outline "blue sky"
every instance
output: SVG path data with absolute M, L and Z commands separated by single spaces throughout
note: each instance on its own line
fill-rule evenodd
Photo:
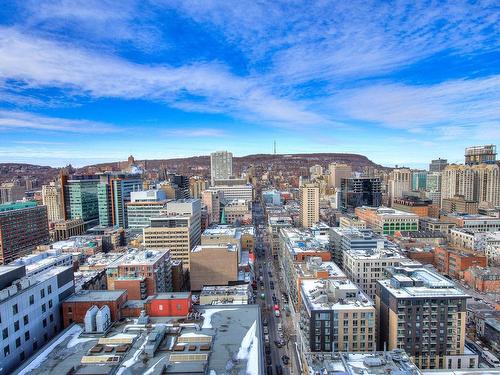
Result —
M 271 152 L 276 139 L 279 153 L 350 152 L 363 154 L 383 165 L 425 166 L 431 158 L 444 157 L 453 162 L 462 162 L 464 146 L 500 142 L 500 9 L 497 2 L 425 1 L 414 2 L 348 1 L 229 1 L 95 0 L 51 1 L 3 1 L 0 10 L 0 162 L 25 162 L 58 166 L 70 163 L 79 166 L 102 161 L 124 160 L 131 153 L 137 158 L 167 158 L 206 154 L 217 149 L 230 149 L 237 155 Z

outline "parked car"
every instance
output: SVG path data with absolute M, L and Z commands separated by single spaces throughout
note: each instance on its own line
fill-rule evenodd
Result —
M 283 355 L 281 358 L 284 365 L 288 365 L 289 363 L 289 359 L 291 358 L 287 357 L 289 356 Z
M 265 325 L 263 329 L 264 333 L 265 334 L 269 334 L 269 328 L 266 326 Z
M 275 317 L 280 317 L 281 315 L 279 310 L 275 310 L 274 313 Z
M 265 343 L 269 343 L 270 342 L 269 337 L 268 333 L 267 335 L 266 333 L 264 336 Z

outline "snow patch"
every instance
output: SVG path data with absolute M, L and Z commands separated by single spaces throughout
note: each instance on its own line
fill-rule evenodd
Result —
M 138 360 L 139 356 L 142 352 L 147 343 L 147 340 L 144 340 L 143 344 L 135 351 L 131 358 L 124 362 L 122 364 L 120 368 L 117 373 L 117 375 L 121 375 L 126 369 L 134 365 Z
M 259 340 L 257 336 L 257 323 L 255 320 L 254 322 L 247 332 L 243 339 L 237 354 L 237 360 L 247 360 L 246 374 L 253 375 L 259 375 Z
M 254 321 L 254 322 L 250 328 L 247 332 L 243 339 L 237 355 L 237 359 L 242 360 L 247 360 L 248 358 L 249 351 L 252 344 L 256 329 L 256 321 Z
M 39 367 L 47 358 L 50 353 L 60 344 L 69 337 L 73 335 L 80 334 L 82 330 L 81 326 L 75 325 L 69 329 L 65 332 L 56 340 L 41 353 L 31 362 L 22 370 L 17 375 L 25 375 L 35 369 Z
M 163 358 L 160 358 L 152 367 L 142 374 L 145 375 L 149 375 L 153 373 L 155 368 L 158 364 Z
M 234 308 L 228 308 L 226 309 L 211 309 L 207 310 L 203 313 L 204 319 L 203 323 L 202 328 L 212 328 L 211 320 L 213 315 L 220 312 L 227 311 L 238 310 Z
M 83 343 L 88 341 L 95 340 L 94 338 L 79 338 L 79 336 L 83 330 L 82 328 L 79 332 L 75 332 L 75 333 L 70 341 L 68 342 L 67 347 L 67 348 L 71 348 L 79 344 L 79 343 Z

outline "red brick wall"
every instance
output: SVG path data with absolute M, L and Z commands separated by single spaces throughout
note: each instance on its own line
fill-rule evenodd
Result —
M 141 293 L 140 289 L 141 283 L 144 281 L 139 279 L 123 280 L 119 280 L 115 279 L 114 286 L 114 290 L 118 290 L 122 289 L 127 290 L 128 298 L 128 299 L 133 300 L 138 300 L 142 299 L 141 297 Z
M 191 298 L 184 299 L 153 299 L 145 304 L 145 308 L 146 312 L 149 316 L 155 317 L 166 316 L 185 316 L 189 313 L 191 306 Z

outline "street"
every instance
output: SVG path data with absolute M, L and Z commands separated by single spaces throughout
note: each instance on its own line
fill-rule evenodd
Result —
M 260 204 L 256 202 L 253 209 L 253 215 L 256 232 L 256 251 L 257 255 L 256 264 L 256 275 L 258 279 L 261 274 L 263 277 L 263 287 L 258 281 L 257 298 L 262 308 L 262 321 L 267 323 L 267 328 L 269 331 L 269 336 L 270 355 L 265 354 L 266 367 L 271 366 L 272 370 L 272 374 L 278 374 L 277 366 L 281 366 L 283 374 L 299 374 L 296 364 L 295 345 L 292 341 L 287 341 L 285 345 L 280 349 L 275 342 L 284 338 L 282 333 L 278 332 L 278 325 L 281 323 L 283 331 L 288 324 L 286 315 L 282 308 L 283 303 L 283 299 L 279 283 L 279 275 L 274 266 L 269 249 L 264 242 L 266 231 L 265 217 Z M 274 312 L 273 293 L 276 297 L 280 310 L 280 317 L 276 317 Z M 283 363 L 282 357 L 285 355 L 290 358 L 288 366 Z M 265 299 L 259 297 L 263 292 Z M 273 289 L 270 288 L 273 283 Z

